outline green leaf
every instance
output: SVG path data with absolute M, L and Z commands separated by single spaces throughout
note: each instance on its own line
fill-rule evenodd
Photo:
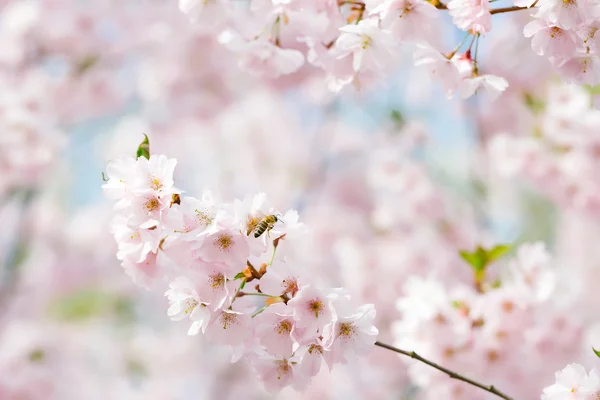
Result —
M 245 276 L 243 272 L 239 272 L 239 273 L 235 275 L 234 280 L 241 279 L 245 277 Z
M 512 249 L 511 245 L 502 244 L 504 245 L 498 245 L 493 248 L 487 252 L 487 257 L 488 263 L 490 263 L 500 258 L 510 251 Z
M 502 244 L 504 245 L 498 245 L 488 250 L 478 246 L 474 252 L 472 252 L 461 250 L 459 253 L 462 258 L 473 268 L 475 281 L 478 286 L 485 281 L 486 273 L 486 269 L 488 265 L 501 257 L 511 250 L 512 246 Z
M 595 348 L 592 347 L 592 349 L 596 355 L 596 356 L 600 358 L 600 351 L 595 349 Z
M 482 271 L 491 263 L 495 261 L 504 255 L 511 250 L 512 246 L 503 244 L 504 245 L 498 245 L 493 248 L 489 250 L 483 248 L 479 245 L 474 252 L 470 252 L 462 250 L 459 253 L 463 259 L 473 267 L 475 271 Z
M 390 116 L 395 125 L 400 128 L 404 126 L 405 124 L 405 119 L 402 114 L 399 110 L 395 109 L 391 110 Z
M 243 279 L 239 290 L 242 290 L 245 286 L 247 282 L 246 279 Z
M 137 158 L 144 157 L 147 159 L 151 158 L 150 157 L 150 148 L 148 135 L 144 134 L 144 139 L 140 144 L 138 147 L 137 152 Z
M 486 265 L 485 251 L 480 247 L 478 247 L 475 252 L 470 252 L 462 250 L 459 253 L 462 258 L 469 264 L 473 267 L 475 271 L 479 271 L 484 269 Z

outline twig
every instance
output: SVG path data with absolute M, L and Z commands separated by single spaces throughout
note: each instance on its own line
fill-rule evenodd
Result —
M 499 8 L 494 9 L 490 10 L 491 15 L 495 14 L 511 12 L 515 11 L 526 10 L 532 8 L 535 4 L 530 7 L 523 7 L 515 6 Z
M 438 370 L 447 374 L 450 378 L 462 381 L 471 385 L 479 388 L 495 395 L 506 400 L 514 400 L 513 398 L 495 388 L 493 385 L 485 385 L 463 376 L 424 358 L 412 351 L 407 351 L 376 341 L 375 345 L 395 352 L 412 358 L 424 363 Z

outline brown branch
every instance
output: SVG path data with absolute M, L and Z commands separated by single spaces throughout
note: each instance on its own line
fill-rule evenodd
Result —
M 375 345 L 415 359 L 428 365 L 438 370 L 447 374 L 450 378 L 465 382 L 495 395 L 506 400 L 515 400 L 497 389 L 492 385 L 485 385 L 463 376 L 424 358 L 412 351 L 407 351 L 376 341 Z
M 498 8 L 490 10 L 491 15 L 496 14 L 505 13 L 510 12 L 524 10 L 531 9 L 527 7 L 512 6 L 510 7 Z

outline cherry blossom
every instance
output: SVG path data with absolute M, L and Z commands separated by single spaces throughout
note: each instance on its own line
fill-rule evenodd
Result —
M 370 70 L 376 72 L 382 72 L 386 67 L 393 56 L 395 42 L 390 32 L 379 27 L 376 19 L 366 19 L 361 21 L 356 25 L 347 25 L 340 28 L 341 34 L 335 43 L 335 48 L 338 54 L 337 57 L 342 58 L 352 54 L 354 72 L 359 72 L 365 70 Z
M 566 30 L 543 20 L 536 19 L 528 23 L 524 28 L 524 37 L 532 37 L 531 45 L 534 52 L 539 55 L 546 55 L 556 57 L 563 59 L 570 57 L 575 53 L 577 41 L 574 32 Z
M 406 40 L 410 39 L 414 40 L 423 38 L 427 39 L 431 33 L 434 19 L 438 17 L 438 12 L 433 5 L 426 1 L 402 0 L 388 0 L 383 2 L 372 10 L 370 14 L 380 14 L 383 27 L 389 29 L 398 37 Z
M 591 370 L 588 374 L 584 367 L 578 364 L 570 364 L 556 374 L 556 383 L 545 388 L 542 397 L 543 400 L 564 399 L 591 399 L 597 396 L 600 391 L 600 377 L 595 369 Z
M 453 18 L 453 21 L 456 25 L 459 28 L 466 31 L 473 31 L 482 34 L 489 32 L 492 27 L 492 20 L 490 12 L 490 4 L 489 0 L 450 0 L 447 5 L 450 14 Z

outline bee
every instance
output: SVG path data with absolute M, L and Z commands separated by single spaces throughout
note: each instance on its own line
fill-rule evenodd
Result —
M 261 236 L 266 230 L 267 234 L 274 226 L 278 221 L 281 221 L 281 217 L 279 217 L 276 215 L 268 215 L 263 218 L 257 225 L 254 232 L 254 237 L 257 238 Z

